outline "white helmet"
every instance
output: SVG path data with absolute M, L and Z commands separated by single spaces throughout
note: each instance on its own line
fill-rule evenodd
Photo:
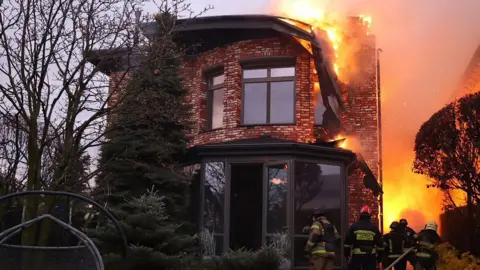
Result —
M 426 230 L 432 230 L 437 231 L 438 227 L 437 223 L 435 221 L 431 221 L 427 223 L 425 227 Z

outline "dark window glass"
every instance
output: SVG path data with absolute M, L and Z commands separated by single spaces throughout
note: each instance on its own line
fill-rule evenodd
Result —
M 266 112 L 267 98 L 267 83 L 246 83 L 244 91 L 244 124 L 262 124 L 266 122 L 267 110 Z
M 224 74 L 220 74 L 208 77 L 208 95 L 207 93 L 208 114 L 207 129 L 217 129 L 223 127 L 224 100 L 224 84 L 225 78 Z
M 243 77 L 247 79 L 248 78 L 266 78 L 267 76 L 268 70 L 266 69 L 248 69 L 243 71 Z
M 224 162 L 210 162 L 205 164 L 204 193 L 205 202 L 204 209 L 204 219 L 203 217 L 204 228 L 213 233 L 223 233 L 223 227 L 225 188 L 225 183 Z
M 324 208 L 328 220 L 333 223 L 342 236 L 344 232 L 340 232 L 341 226 L 341 203 L 342 199 L 341 192 L 341 167 L 336 165 L 330 165 L 296 161 L 295 163 L 294 204 L 294 233 L 296 237 L 295 242 L 301 240 L 297 240 L 302 234 L 302 228 L 311 225 L 311 220 L 309 216 L 315 208 Z M 340 257 L 340 248 L 337 251 L 337 257 Z M 337 260 L 337 265 L 340 264 L 340 260 Z M 295 260 L 300 259 L 295 256 Z
M 217 255 L 221 255 L 223 252 L 223 234 L 219 234 L 214 236 L 215 242 L 215 254 Z
M 276 165 L 271 165 L 267 166 L 268 181 L 267 200 L 267 228 L 266 233 L 278 233 L 284 231 L 287 225 L 286 222 L 286 215 L 287 207 L 286 203 L 287 195 L 287 181 L 288 179 L 287 164 L 280 164 Z
M 279 67 L 281 68 L 258 69 L 248 69 L 244 70 L 244 88 L 243 111 L 243 124 L 249 125 L 260 124 L 293 124 L 295 121 L 295 67 Z
M 294 123 L 294 81 L 287 81 L 285 82 L 271 82 L 271 94 L 270 98 L 271 102 L 270 107 L 270 123 Z
M 308 238 L 308 236 L 305 236 L 301 237 L 294 237 L 293 248 L 294 257 L 293 262 L 293 266 L 296 267 L 306 267 L 310 266 L 310 264 L 308 260 L 305 256 L 305 251 L 304 251 Z M 307 269 L 309 268 L 304 268 Z

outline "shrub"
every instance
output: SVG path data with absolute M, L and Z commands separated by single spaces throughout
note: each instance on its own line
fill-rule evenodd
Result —
M 455 249 L 452 245 L 446 243 L 438 246 L 437 251 L 439 255 L 439 259 L 437 264 L 439 270 L 480 270 L 480 259 L 479 259 L 467 252 L 460 254 L 460 252 Z
M 272 246 L 265 246 L 255 252 L 242 249 L 234 251 L 232 250 L 225 253 L 219 256 L 213 256 L 203 261 L 201 269 L 206 270 L 278 270 L 282 259 L 282 256 L 276 248 Z

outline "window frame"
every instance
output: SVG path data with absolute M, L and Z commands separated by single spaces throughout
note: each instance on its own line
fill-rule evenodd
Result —
M 212 70 L 205 74 L 206 91 L 207 111 L 207 117 L 205 125 L 205 131 L 211 131 L 216 130 L 224 128 L 223 113 L 222 116 L 222 126 L 220 127 L 213 128 L 213 110 L 214 104 L 213 100 L 215 91 L 223 90 L 223 95 L 225 95 L 225 80 L 226 78 L 223 67 L 219 67 L 213 70 Z M 215 85 L 213 83 L 213 78 L 217 77 L 222 75 L 224 76 L 224 80 L 222 83 Z M 225 110 L 225 105 L 222 100 L 223 108 Z
M 296 100 L 297 76 L 296 57 L 275 57 L 271 58 L 267 57 L 268 58 L 253 59 L 241 61 L 242 67 L 242 97 L 241 126 L 253 126 L 276 125 L 296 125 Z M 277 123 L 271 123 L 271 82 L 288 82 L 293 81 L 293 122 Z M 266 83 L 267 87 L 266 100 L 267 98 L 266 109 L 266 122 L 262 123 L 255 123 L 253 124 L 245 123 L 245 85 L 249 83 Z M 244 78 L 244 70 L 253 70 L 256 69 L 267 69 L 267 76 L 263 78 Z M 271 70 L 278 68 L 294 68 L 295 75 L 291 76 L 273 77 L 271 75 Z

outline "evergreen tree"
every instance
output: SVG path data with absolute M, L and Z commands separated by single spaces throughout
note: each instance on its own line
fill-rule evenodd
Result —
M 114 214 L 121 220 L 121 225 L 127 237 L 130 241 L 130 269 L 141 270 L 171 270 L 190 269 L 194 256 L 189 247 L 195 246 L 195 238 L 180 232 L 182 226 L 170 221 L 165 209 L 164 197 L 160 197 L 157 192 L 150 191 L 139 197 L 126 200 L 122 203 L 117 204 L 116 207 L 111 209 Z M 100 239 L 99 247 L 103 252 L 104 263 L 107 270 L 116 270 L 123 269 L 125 261 L 119 256 L 124 246 L 118 232 L 112 222 L 108 222 L 91 233 L 94 239 Z
M 185 223 L 181 226 L 177 225 L 186 220 L 189 190 L 189 181 L 179 163 L 187 148 L 187 138 L 185 131 L 189 129 L 189 109 L 184 100 L 186 90 L 182 87 L 179 75 L 179 68 L 182 52 L 172 40 L 172 32 L 175 18 L 166 12 L 156 16 L 157 33 L 146 49 L 142 51 L 143 55 L 139 67 L 133 72 L 129 83 L 122 94 L 121 103 L 111 120 L 108 140 L 101 150 L 100 164 L 102 171 L 97 180 L 96 199 L 105 203 L 112 212 L 116 213 L 131 245 L 133 260 L 132 269 L 140 270 L 159 269 L 183 269 L 184 265 L 194 253 L 195 244 Z M 98 243 L 105 260 L 106 269 L 121 269 L 120 255 L 122 250 L 122 243 L 117 231 L 110 223 L 101 224 L 100 228 L 90 233 Z M 149 188 L 157 192 L 144 195 Z
M 157 25 L 157 33 L 144 56 L 139 68 L 133 72 L 130 82 L 127 86 L 117 112 L 113 117 L 107 143 L 102 147 L 101 158 L 100 162 L 103 170 L 97 181 L 97 185 L 101 189 L 96 192 L 107 196 L 102 199 L 112 206 L 123 202 L 123 198 L 130 198 L 142 195 L 145 191 L 153 186 L 165 200 L 168 212 L 172 217 L 177 218 L 179 213 L 183 212 L 187 201 L 189 182 L 178 163 L 187 148 L 187 138 L 185 131 L 189 129 L 189 109 L 184 100 L 186 90 L 182 87 L 179 75 L 179 66 L 182 54 L 180 50 L 172 40 L 172 30 L 174 18 L 169 13 L 164 13 L 156 17 Z

